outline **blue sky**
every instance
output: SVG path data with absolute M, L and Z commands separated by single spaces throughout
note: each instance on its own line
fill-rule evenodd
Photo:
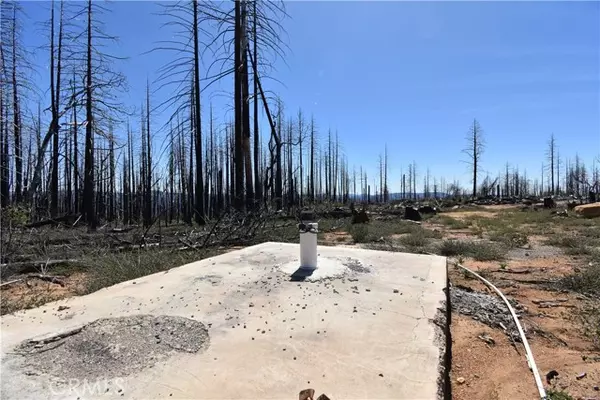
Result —
M 600 2 L 331 2 L 295 1 L 286 4 L 290 18 L 283 21 L 287 32 L 285 40 L 289 47 L 285 60 L 274 60 L 274 77 L 283 83 L 268 81 L 265 85 L 280 94 L 288 110 L 295 112 L 301 107 L 306 116 L 314 115 L 322 134 L 330 127 L 337 130 L 351 164 L 364 165 L 374 178 L 379 155 L 387 143 L 390 161 L 390 184 L 392 190 L 398 190 L 401 170 L 414 160 L 421 174 L 429 167 L 433 175 L 459 180 L 468 187 L 469 175 L 461 150 L 465 145 L 464 137 L 473 118 L 477 118 L 484 129 L 487 147 L 481 162 L 483 170 L 496 174 L 507 161 L 528 171 L 529 176 L 539 176 L 549 135 L 555 133 L 561 155 L 572 157 L 577 153 L 589 164 L 600 154 Z M 157 70 L 165 61 L 166 54 L 141 54 L 169 34 L 160 28 L 165 16 L 153 15 L 159 8 L 152 2 L 119 2 L 108 4 L 113 12 L 105 18 L 106 30 L 121 37 L 115 53 L 130 57 L 117 66 L 128 76 L 130 89 L 125 101 L 140 105 L 146 78 L 154 79 Z M 23 5 L 31 20 L 46 19 L 48 3 L 32 2 Z M 232 114 L 223 98 L 215 98 L 206 93 L 206 100 L 213 98 L 217 118 Z M 30 44 L 44 39 L 28 27 L 26 39 Z M 231 81 L 225 80 L 213 90 L 232 90 Z M 37 62 L 44 66 L 45 55 Z M 157 92 L 155 102 L 163 95 Z M 40 77 L 41 86 L 48 84 Z

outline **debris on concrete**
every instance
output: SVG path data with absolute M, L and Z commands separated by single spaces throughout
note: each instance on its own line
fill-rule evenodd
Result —
M 501 299 L 491 295 L 470 291 L 455 287 L 450 290 L 452 309 L 460 314 L 472 317 L 473 319 L 481 322 L 493 328 L 500 328 L 504 330 L 507 335 L 517 342 L 521 341 L 517 328 L 506 306 Z M 522 306 L 512 300 L 511 302 L 517 313 L 522 310 Z
M 362 265 L 362 263 L 358 260 L 350 258 L 347 258 L 345 262 L 342 264 L 352 271 L 358 273 L 367 273 L 371 272 L 370 269 Z
M 87 295 L 23 311 L 17 315 L 3 316 L 1 345 L 2 371 L 1 397 L 38 400 L 57 384 L 63 389 L 70 378 L 95 384 L 97 376 L 114 388 L 116 378 L 123 378 L 125 398 L 195 398 L 255 398 L 296 396 L 300 390 L 324 384 L 339 398 L 351 398 L 358 393 L 367 393 L 369 398 L 435 398 L 444 387 L 446 332 L 449 324 L 437 322 L 436 313 L 446 314 L 447 263 L 444 257 L 384 252 L 352 248 L 319 247 L 319 267 L 313 275 L 314 281 L 294 282 L 288 278 L 298 267 L 299 246 L 293 244 L 263 243 L 156 274 L 136 279 L 136 286 L 127 281 Z M 177 326 L 173 340 L 153 322 L 173 313 L 184 318 L 164 324 Z M 70 305 L 73 317 L 66 322 L 53 315 L 59 305 Z M 80 332 L 58 339 L 56 334 L 72 328 L 81 328 Z M 364 340 L 373 332 L 387 332 L 374 342 Z M 351 295 L 349 286 L 359 286 L 360 295 Z M 357 364 L 373 374 L 356 374 Z M 215 275 L 223 278 L 218 285 L 211 284 Z M 265 368 L 248 368 L 249 360 Z M 327 381 L 311 381 L 326 373 Z M 186 319 L 195 316 L 204 324 Z M 391 295 L 396 288 L 404 295 Z M 34 376 L 25 375 L 27 371 L 39 372 Z M 132 317 L 137 312 L 147 317 Z M 115 352 L 117 345 L 124 351 Z M 19 347 L 22 355 L 14 354 Z M 320 357 L 332 353 L 335 357 Z
M 311 388 L 310 388 L 300 391 L 299 396 L 299 400 L 314 400 L 314 396 L 315 390 Z
M 23 361 L 27 367 L 51 375 L 60 379 L 90 379 L 101 376 L 123 377 L 139 371 L 167 358 L 175 352 L 197 353 L 207 348 L 209 344 L 208 331 L 201 322 L 182 317 L 170 316 L 135 315 L 126 317 L 110 318 L 103 318 L 66 333 L 55 335 L 39 340 L 28 340 L 17 346 L 16 352 L 23 356 Z

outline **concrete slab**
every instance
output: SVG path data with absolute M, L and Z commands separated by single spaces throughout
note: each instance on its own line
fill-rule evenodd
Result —
M 90 295 L 63 300 L 1 318 L 1 397 L 6 399 L 91 398 L 295 399 L 301 389 L 314 388 L 317 396 L 324 392 L 332 399 L 434 399 L 443 397 L 444 374 L 446 295 L 446 262 L 444 257 L 319 246 L 319 269 L 306 282 L 289 281 L 298 261 L 299 247 L 293 244 L 265 243 L 103 289 Z

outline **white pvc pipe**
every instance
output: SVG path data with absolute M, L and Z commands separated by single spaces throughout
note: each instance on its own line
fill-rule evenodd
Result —
M 313 270 L 317 268 L 317 241 L 318 223 L 306 223 L 306 231 L 300 231 L 300 267 L 304 269 L 309 269 Z
M 499 289 L 490 282 L 475 272 L 454 261 L 454 264 L 470 273 L 482 281 L 497 293 L 503 300 L 512 316 L 526 351 L 526 357 L 529 367 L 533 374 L 540 398 L 543 400 L 547 399 L 547 395 L 540 375 L 527 339 L 515 311 L 509 301 Z

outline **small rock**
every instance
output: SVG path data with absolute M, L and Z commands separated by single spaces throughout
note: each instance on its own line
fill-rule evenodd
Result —
M 594 386 L 593 389 L 595 391 L 600 391 L 600 387 L 598 386 Z
M 578 380 L 580 380 L 586 377 L 587 376 L 586 372 L 583 372 L 581 373 L 576 376 L 577 381 Z
M 381 373 L 380 372 L 379 377 L 383 377 L 385 376 Z
M 457 379 L 457 383 L 462 384 L 464 384 L 466 380 L 465 379 L 464 377 L 458 377 Z
M 399 290 L 397 289 L 393 289 L 393 293 L 399 293 Z

